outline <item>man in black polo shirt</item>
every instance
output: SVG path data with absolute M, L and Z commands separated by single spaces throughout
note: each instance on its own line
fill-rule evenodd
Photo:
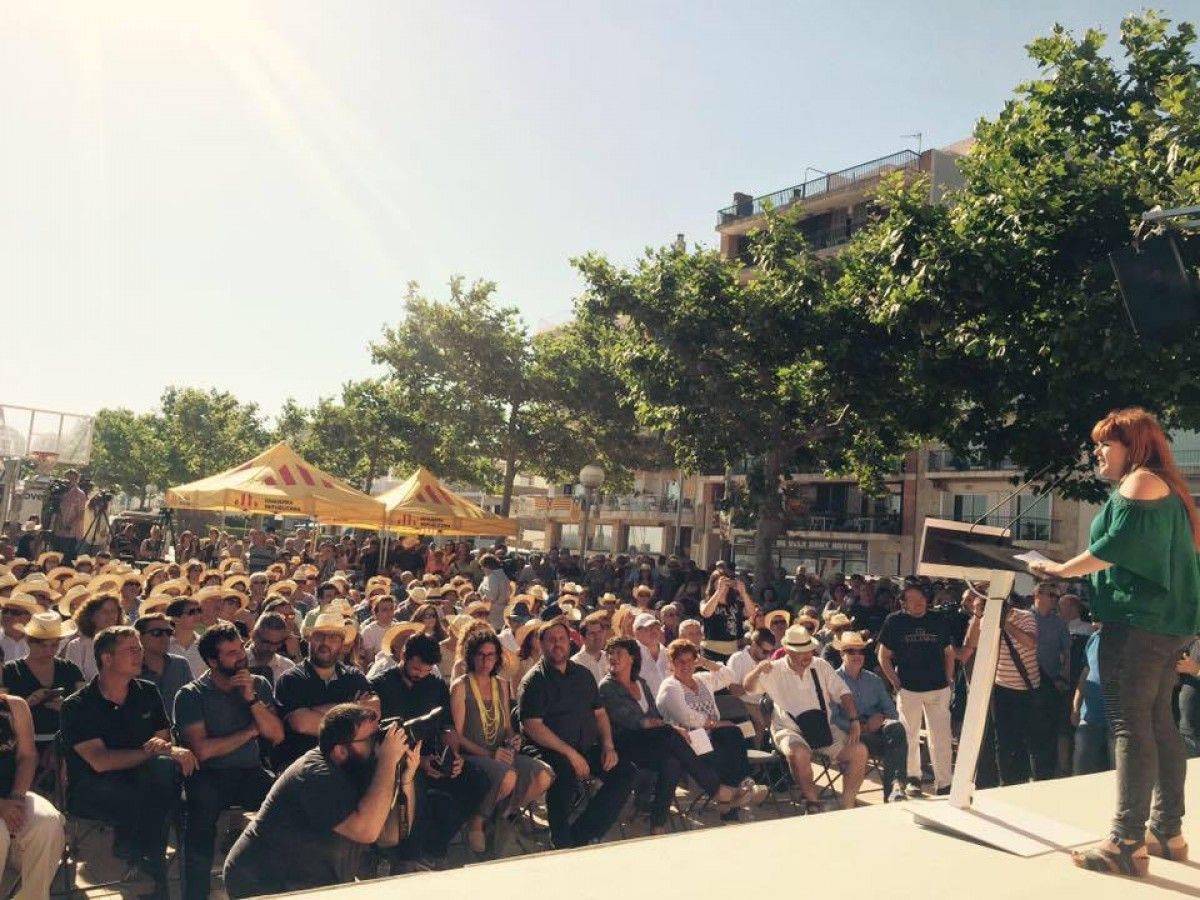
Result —
M 520 688 L 520 719 L 526 743 L 522 751 L 543 760 L 554 769 L 555 779 L 546 796 L 552 843 L 555 848 L 575 847 L 599 840 L 613 825 L 633 787 L 635 768 L 616 754 L 609 720 L 601 703 L 596 680 L 588 669 L 570 660 L 571 646 L 567 627 L 561 618 L 543 623 L 538 630 L 543 658 L 525 675 Z M 604 783 L 573 824 L 568 821 L 579 780 L 598 778 Z
M 280 676 L 275 689 L 276 706 L 286 725 L 284 741 L 275 748 L 271 758 L 276 772 L 281 771 L 301 755 L 317 745 L 317 736 L 323 714 L 338 703 L 357 702 L 379 713 L 378 699 L 371 694 L 371 688 L 362 671 L 339 662 L 344 642 L 353 637 L 355 625 L 345 622 L 339 613 L 321 613 L 317 617 L 310 632 L 308 658 L 300 665 Z
M 261 676 L 249 673 L 247 656 L 238 631 L 232 624 L 222 623 L 208 629 L 198 643 L 199 651 L 209 670 L 180 690 L 175 703 L 175 724 L 183 742 L 195 755 L 201 767 L 187 782 L 187 827 L 185 865 L 185 898 L 201 900 L 208 898 L 217 822 L 222 810 L 235 805 L 249 811 L 257 810 L 273 783 L 274 775 L 261 764 L 259 738 L 274 746 L 283 740 L 284 726 L 274 710 L 274 700 L 269 683 Z
M 60 731 L 67 753 L 69 779 L 68 810 L 79 815 L 109 821 L 115 825 L 114 854 L 136 865 L 165 888 L 165 850 L 168 827 L 180 798 L 181 778 L 190 776 L 197 770 L 197 760 L 190 750 L 172 745 L 170 728 L 157 687 L 137 678 L 142 666 L 142 648 L 136 630 L 126 625 L 103 629 L 95 638 L 94 652 L 100 674 L 63 703 Z
M 411 862 L 426 856 L 439 860 L 446 857 L 449 843 L 469 817 L 477 812 L 489 788 L 489 781 L 479 768 L 466 766 L 458 749 L 458 736 L 452 726 L 449 689 L 445 681 L 432 672 L 442 659 L 438 641 L 424 635 L 416 635 L 405 644 L 403 663 L 372 680 L 370 684 L 379 699 L 383 718 L 413 719 L 440 708 L 439 739 L 423 748 L 416 788 L 417 803 L 412 831 L 406 840 L 396 848 L 395 858 Z

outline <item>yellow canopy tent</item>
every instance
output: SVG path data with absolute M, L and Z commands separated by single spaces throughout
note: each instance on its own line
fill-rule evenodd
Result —
M 166 493 L 166 506 L 178 509 L 218 511 L 235 510 L 255 514 L 311 517 L 324 524 L 379 529 L 384 522 L 385 508 L 379 501 L 315 467 L 303 459 L 284 442 L 280 442 L 247 462 L 224 472 L 187 484 L 171 488 Z
M 448 489 L 426 468 L 420 467 L 407 480 L 375 498 L 386 506 L 388 530 L 412 534 L 469 535 L 508 535 L 517 534 L 517 520 L 492 515 Z

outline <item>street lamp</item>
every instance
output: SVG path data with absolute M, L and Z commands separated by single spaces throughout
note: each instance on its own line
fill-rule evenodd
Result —
M 584 466 L 579 473 L 579 481 L 584 489 L 584 495 L 582 503 L 583 514 L 581 526 L 580 545 L 580 556 L 582 561 L 586 561 L 590 509 L 594 501 L 596 490 L 604 483 L 605 473 L 602 467 L 597 464 L 593 463 Z

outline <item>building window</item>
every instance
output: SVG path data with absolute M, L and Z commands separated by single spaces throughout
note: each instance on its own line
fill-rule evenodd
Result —
M 984 515 L 990 506 L 987 494 L 954 494 L 952 502 L 952 518 L 957 521 L 972 522 Z

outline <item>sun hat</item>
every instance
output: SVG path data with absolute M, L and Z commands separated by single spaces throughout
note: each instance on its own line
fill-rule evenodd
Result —
M 390 655 L 394 653 L 393 643 L 400 636 L 404 634 L 413 635 L 424 633 L 424 629 L 421 623 L 409 621 L 397 622 L 390 626 L 383 634 L 380 645 L 383 650 Z
M 840 652 L 847 649 L 865 650 L 874 641 L 864 638 L 860 632 L 852 630 L 848 630 L 831 642 L 834 649 Z
M 64 620 L 54 612 L 43 611 L 34 614 L 24 628 L 25 637 L 40 640 L 50 640 L 67 638 L 77 633 L 77 626 L 71 619 Z
M 227 589 L 234 589 L 244 591 L 248 591 L 250 580 L 246 575 L 242 574 L 228 576 L 222 581 L 222 586 Z
M 529 587 L 527 594 L 531 597 L 538 600 L 545 601 L 548 595 L 545 586 L 535 584 Z
M 74 568 L 67 566 L 57 566 L 46 573 L 46 579 L 53 584 L 63 579 L 76 577 L 77 573 Z
M 599 604 L 602 606 L 613 605 L 615 606 L 621 604 L 619 599 L 613 592 L 604 592 L 599 599 Z
M 773 621 L 780 619 L 784 622 L 785 627 L 789 625 L 791 620 L 791 615 L 789 611 L 785 610 L 774 610 L 764 615 L 764 624 L 768 629 Z
M 86 586 L 78 585 L 69 589 L 58 601 L 57 608 L 60 615 L 65 618 L 70 618 L 74 613 L 91 595 L 91 591 Z
M 464 611 L 465 615 L 472 616 L 477 612 L 482 611 L 490 613 L 491 609 L 491 604 L 486 601 L 478 600 L 467 605 Z
M 827 620 L 827 627 L 831 630 L 835 628 L 845 628 L 851 626 L 854 620 L 840 612 L 834 612 Z
M 531 633 L 536 633 L 543 623 L 541 619 L 531 619 L 519 627 L 514 634 L 515 640 L 518 650 L 523 646 L 526 640 Z
M 792 625 L 787 630 L 782 641 L 783 647 L 787 650 L 800 653 L 815 652 L 818 648 L 818 644 L 808 629 L 801 625 Z
M 14 592 L 18 591 L 32 595 L 41 594 L 51 601 L 58 599 L 62 594 L 53 588 L 43 574 L 36 573 L 24 579 L 14 588 Z
M 6 598 L 0 598 L 0 609 L 7 608 L 16 608 L 28 612 L 31 616 L 40 613 L 44 611 L 44 607 L 37 602 L 35 598 L 27 594 L 21 593 L 14 593 Z
M 428 593 L 424 587 L 418 585 L 408 589 L 407 596 L 413 602 L 419 604 L 427 601 Z
M 229 588 L 221 588 L 222 603 L 226 602 L 230 600 L 236 601 L 239 605 L 240 610 L 244 610 L 248 608 L 250 601 L 249 595 L 235 589 Z
M 346 642 L 353 640 L 357 633 L 357 628 L 353 623 L 345 619 L 339 612 L 322 612 L 316 618 L 308 632 L 310 636 L 320 633 L 340 633 Z
M 661 623 L 653 614 L 644 612 L 638 615 L 634 621 L 634 631 L 655 626 L 661 627 Z
M 63 553 L 55 551 L 47 551 L 40 554 L 35 561 L 35 565 L 39 568 L 43 568 L 46 562 L 53 560 L 54 565 L 60 565 L 63 558 Z

